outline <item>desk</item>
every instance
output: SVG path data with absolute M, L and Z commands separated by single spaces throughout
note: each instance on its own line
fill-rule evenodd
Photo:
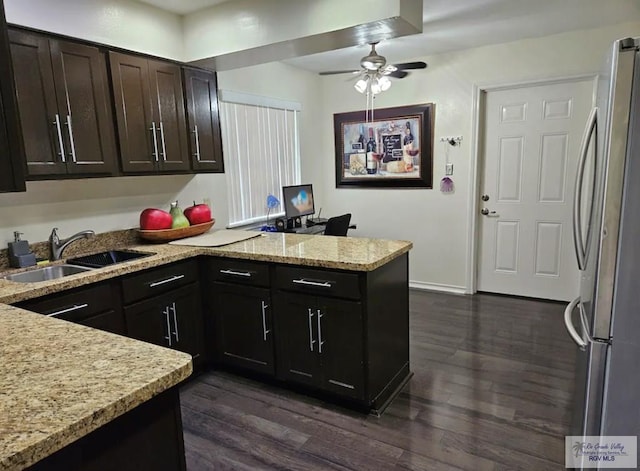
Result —
M 294 233 L 301 234 L 318 235 L 323 234 L 325 229 L 325 224 L 318 224 L 311 226 L 302 226 L 302 227 L 286 229 L 284 232 L 287 233 Z M 349 229 L 357 229 L 357 225 L 353 223 L 349 225 Z M 258 227 L 253 230 L 264 230 L 262 225 L 262 227 Z M 274 228 L 276 226 L 269 226 Z
M 287 233 L 291 233 L 306 234 L 315 235 L 324 233 L 325 228 L 325 224 L 317 224 L 312 226 L 306 227 L 305 226 L 296 228 L 286 229 L 285 232 Z

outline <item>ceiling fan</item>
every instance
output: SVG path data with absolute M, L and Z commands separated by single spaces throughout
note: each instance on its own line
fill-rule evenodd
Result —
M 346 73 L 358 74 L 364 76 L 376 75 L 380 77 L 385 76 L 401 79 L 405 77 L 410 73 L 406 70 L 423 69 L 428 65 L 422 61 L 393 64 L 387 64 L 386 58 L 378 54 L 375 48 L 378 42 L 370 43 L 371 50 L 367 56 L 362 57 L 360 61 L 361 70 L 348 70 L 320 72 L 319 75 L 330 75 Z

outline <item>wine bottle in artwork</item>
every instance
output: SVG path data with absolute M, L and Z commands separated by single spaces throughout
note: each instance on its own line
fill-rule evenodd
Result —
M 411 146 L 413 149 L 413 145 L 414 137 L 411 130 L 410 123 L 408 120 L 404 131 L 403 146 Z
M 361 145 L 360 149 L 362 149 L 364 150 L 366 146 L 366 141 L 364 131 L 364 126 L 365 125 L 361 124 L 359 126 L 359 136 L 358 141 Z
M 368 174 L 375 174 L 377 171 L 377 164 L 376 153 L 377 145 L 374 138 L 373 128 L 369 127 L 369 138 L 366 144 L 366 170 Z

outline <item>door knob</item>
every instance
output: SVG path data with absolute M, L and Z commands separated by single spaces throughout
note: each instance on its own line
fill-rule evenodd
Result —
M 497 211 L 490 211 L 490 210 L 486 208 L 482 208 L 481 210 L 481 214 L 485 216 L 497 217 L 498 216 L 496 212 Z
M 489 201 L 490 197 L 488 196 L 490 195 L 484 194 L 481 196 L 481 200 L 487 202 L 485 201 Z

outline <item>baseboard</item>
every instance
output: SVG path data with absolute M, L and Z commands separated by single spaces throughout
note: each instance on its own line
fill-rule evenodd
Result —
M 435 283 L 429 283 L 417 281 L 409 281 L 409 287 L 415 289 L 429 291 L 433 291 L 444 292 L 454 294 L 472 294 L 464 287 L 452 285 L 439 284 Z

